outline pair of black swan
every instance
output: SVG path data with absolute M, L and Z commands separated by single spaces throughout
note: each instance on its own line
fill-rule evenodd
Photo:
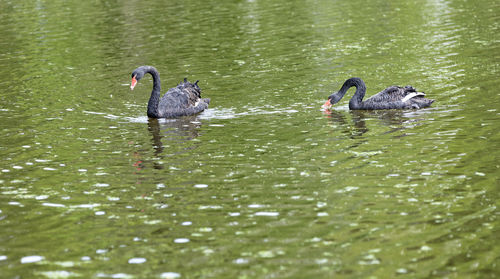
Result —
M 141 66 L 133 71 L 132 75 L 131 90 L 133 90 L 138 81 L 147 73 L 151 74 L 153 78 L 153 89 L 148 104 L 147 115 L 151 118 L 173 118 L 197 114 L 207 108 L 211 99 L 201 98 L 201 90 L 196 81 L 194 84 L 189 82 L 185 79 L 176 87 L 169 89 L 161 98 L 161 84 L 158 71 L 153 66 Z M 339 91 L 329 96 L 327 101 L 322 107 L 329 108 L 334 104 L 340 101 L 350 87 L 356 87 L 356 91 L 349 103 L 349 109 L 354 110 L 402 109 L 416 109 L 428 107 L 435 101 L 433 100 L 424 98 L 425 94 L 422 92 L 418 92 L 411 86 L 402 87 L 394 86 L 389 87 L 375 95 L 364 101 L 363 98 L 366 92 L 366 87 L 364 82 L 359 78 L 349 78 L 343 85 Z

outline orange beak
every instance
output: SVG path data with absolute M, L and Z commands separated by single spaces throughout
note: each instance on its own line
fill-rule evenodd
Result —
M 330 99 L 326 101 L 322 106 L 322 108 L 327 109 L 331 107 L 332 105 L 330 101 Z
M 137 83 L 137 81 L 135 77 L 136 76 L 132 77 L 131 86 L 130 84 L 130 89 L 133 90 Z

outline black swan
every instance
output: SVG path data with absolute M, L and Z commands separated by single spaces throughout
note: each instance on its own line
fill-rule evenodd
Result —
M 147 73 L 151 74 L 153 78 L 153 89 L 148 103 L 147 114 L 149 118 L 172 118 L 196 114 L 206 109 L 210 101 L 208 98 L 201 98 L 201 88 L 197 85 L 198 81 L 193 84 L 193 83 L 188 82 L 186 78 L 176 87 L 169 89 L 162 98 L 160 95 L 161 91 L 161 84 L 158 71 L 153 66 L 140 66 L 132 72 L 131 90 L 133 90 L 138 81 Z
M 340 101 L 351 86 L 356 87 L 356 92 L 349 102 L 349 109 L 354 110 L 369 110 L 392 109 L 416 109 L 428 107 L 435 101 L 433 100 L 424 98 L 425 93 L 416 91 L 412 86 L 398 87 L 400 86 L 393 86 L 389 87 L 364 101 L 363 101 L 366 91 L 365 83 L 359 78 L 351 78 L 346 81 L 338 92 L 331 94 L 326 102 L 323 106 L 325 108 L 329 108 L 334 104 Z

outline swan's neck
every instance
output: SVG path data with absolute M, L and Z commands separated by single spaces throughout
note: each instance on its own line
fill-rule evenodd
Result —
M 339 94 L 343 97 L 349 88 L 354 86 L 356 89 L 355 93 L 349 102 L 349 108 L 352 109 L 360 109 L 362 106 L 362 101 L 365 95 L 366 91 L 366 87 L 364 82 L 359 78 L 349 78 L 343 85 L 339 92 Z
M 158 109 L 161 92 L 161 86 L 160 77 L 158 72 L 154 67 L 150 66 L 148 66 L 146 70 L 146 73 L 150 73 L 152 75 L 153 81 L 153 89 L 149 100 L 148 103 L 147 115 L 150 117 L 154 117 L 155 118 L 159 117 L 159 113 Z

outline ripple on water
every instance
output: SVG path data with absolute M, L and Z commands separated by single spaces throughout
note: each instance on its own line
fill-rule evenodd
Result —
M 128 260 L 128 263 L 131 264 L 141 264 L 146 262 L 147 260 L 144 258 L 132 258 Z
M 179 278 L 182 276 L 178 273 L 172 272 L 165 272 L 161 274 L 160 277 L 164 279 L 172 279 Z
M 245 116 L 254 115 L 281 114 L 287 114 L 300 112 L 298 110 L 290 108 L 276 108 L 273 106 L 267 105 L 262 107 L 248 107 L 242 108 L 246 111 L 241 111 L 241 108 L 208 108 L 197 116 L 198 118 L 203 120 L 218 119 L 231 119 Z M 93 115 L 98 115 L 108 119 L 117 120 L 121 120 L 122 122 L 135 123 L 148 123 L 149 119 L 146 115 L 142 115 L 135 117 L 124 116 L 109 114 L 110 113 L 87 111 L 83 111 L 83 113 Z M 178 119 L 158 119 L 159 123 L 161 124 L 178 121 Z M 210 124 L 210 126 L 216 127 L 225 125 L 219 124 Z M 192 124 L 201 124 L 201 122 L 194 120 Z M 112 126 L 109 128 L 117 128 Z M 239 113 L 235 111 L 240 110 Z
M 43 277 L 50 278 L 64 278 L 77 277 L 81 276 L 80 274 L 72 272 L 64 271 L 65 270 L 61 270 L 57 271 L 52 271 L 38 272 L 36 273 L 45 276 Z
M 99 273 L 98 272 L 97 277 L 111 278 L 124 279 L 134 278 L 134 276 L 124 273 L 107 274 L 103 273 Z
M 246 111 L 241 111 L 242 109 L 231 108 L 213 109 L 208 109 L 203 112 L 200 116 L 201 119 L 230 119 L 237 118 L 245 116 L 254 115 L 281 114 L 297 113 L 298 110 L 287 108 L 262 107 L 261 107 L 245 107 Z M 240 110 L 240 113 L 235 111 Z
M 48 203 L 42 203 L 42 206 L 53 207 L 57 207 L 61 208 L 66 207 L 64 204 Z
M 279 216 L 279 212 L 256 212 L 255 215 L 256 216 L 274 217 Z
M 45 259 L 43 256 L 35 255 L 31 255 L 33 256 L 28 256 L 21 258 L 21 262 L 22 264 L 33 263 L 41 261 Z

